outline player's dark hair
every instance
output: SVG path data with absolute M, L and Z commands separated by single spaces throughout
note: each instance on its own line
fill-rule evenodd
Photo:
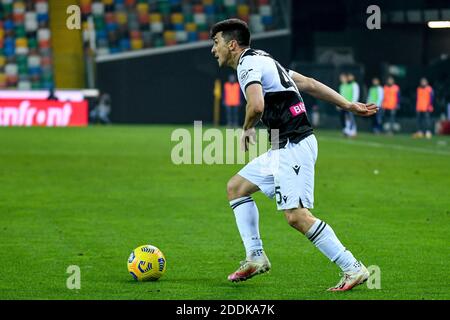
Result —
M 221 21 L 217 23 L 211 28 L 210 37 L 213 38 L 217 33 L 222 32 L 222 37 L 227 41 L 236 40 L 240 47 L 246 47 L 250 45 L 250 32 L 247 23 L 239 19 L 232 18 L 234 19 L 229 19 Z

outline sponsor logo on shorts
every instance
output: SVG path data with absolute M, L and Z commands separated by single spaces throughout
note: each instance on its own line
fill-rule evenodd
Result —
M 296 165 L 293 167 L 294 172 L 295 170 L 296 175 L 298 175 L 300 168 L 300 166 Z

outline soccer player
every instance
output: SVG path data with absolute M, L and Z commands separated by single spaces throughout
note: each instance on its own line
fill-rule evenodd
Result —
M 254 143 L 256 136 L 255 125 L 261 120 L 268 127 L 272 148 L 249 163 L 228 181 L 227 192 L 231 207 L 234 211 L 237 225 L 246 250 L 246 258 L 238 269 L 227 277 L 232 282 L 243 281 L 270 270 L 271 265 L 264 251 L 259 231 L 259 215 L 257 207 L 251 196 L 254 192 L 261 191 L 270 198 L 276 197 L 278 210 L 283 210 L 288 223 L 307 237 L 321 252 L 342 269 L 343 277 L 331 291 L 347 291 L 368 279 L 369 273 L 365 266 L 353 256 L 354 255 L 341 244 L 330 225 L 313 216 L 309 210 L 313 208 L 314 167 L 317 156 L 317 142 L 306 114 L 304 104 L 299 90 L 361 116 L 369 116 L 376 113 L 376 106 L 350 102 L 333 90 L 320 82 L 284 68 L 267 53 L 250 48 L 250 33 L 246 23 L 238 19 L 230 19 L 216 23 L 211 30 L 211 37 L 214 43 L 211 52 L 218 62 L 219 67 L 228 66 L 236 69 L 239 83 L 247 101 L 245 118 L 241 140 L 241 147 L 247 152 L 250 143 Z

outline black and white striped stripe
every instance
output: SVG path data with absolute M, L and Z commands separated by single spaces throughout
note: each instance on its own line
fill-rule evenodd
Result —
M 314 243 L 314 240 L 319 236 L 326 226 L 327 224 L 325 222 L 321 221 L 318 226 L 314 232 L 308 239 L 312 242 Z
M 231 203 L 231 207 L 233 210 L 239 206 L 245 203 L 252 202 L 253 202 L 253 199 L 250 197 L 244 197 L 242 198 L 238 201 L 232 204 Z

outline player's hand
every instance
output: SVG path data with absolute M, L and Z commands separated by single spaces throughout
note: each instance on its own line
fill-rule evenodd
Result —
M 348 106 L 347 111 L 349 111 L 359 116 L 367 117 L 373 115 L 378 111 L 378 107 L 374 104 L 373 103 L 367 104 L 357 102 L 353 102 L 355 103 L 352 103 Z
M 253 144 L 253 146 L 256 142 L 256 131 L 254 127 L 246 130 L 243 130 L 241 137 L 240 143 L 241 147 L 241 150 L 245 152 L 248 151 L 249 147 L 249 144 Z

